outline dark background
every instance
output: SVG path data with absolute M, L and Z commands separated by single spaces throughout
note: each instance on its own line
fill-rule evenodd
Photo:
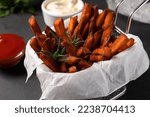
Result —
M 39 82 L 36 76 L 35 71 L 34 73 L 27 83 L 25 83 L 26 77 L 26 71 L 23 65 L 23 59 L 18 65 L 10 69 L 4 70 L 0 69 L 0 99 L 13 100 L 29 100 L 39 99 L 41 94 L 41 91 Z M 30 39 L 33 35 L 28 25 L 27 21 L 31 14 L 25 13 L 21 14 L 12 14 L 9 16 L 2 18 L 0 18 L 0 33 L 12 33 L 17 34 L 25 38 L 26 42 Z M 137 99 L 150 99 L 150 69 L 148 69 L 146 73 L 145 73 L 140 77 L 136 80 L 131 82 L 127 85 L 127 90 L 125 94 L 121 97 L 118 99 L 126 99 L 124 100 L 132 99 L 136 100 Z M 150 41 L 150 24 L 146 24 L 134 21 L 133 20 L 131 28 L 130 33 L 137 35 L 140 37 L 143 43 L 145 49 L 147 52 L 149 56 L 150 54 L 150 47 L 149 49 Z M 107 8 L 107 4 L 106 4 L 105 0 L 82 0 L 84 1 L 93 4 L 97 4 L 100 9 L 104 9 Z M 44 30 L 45 26 L 41 10 L 39 5 L 38 3 L 39 10 L 37 11 L 36 18 L 42 30 Z M 117 25 L 124 31 L 127 20 L 126 16 L 119 15 L 117 23 Z

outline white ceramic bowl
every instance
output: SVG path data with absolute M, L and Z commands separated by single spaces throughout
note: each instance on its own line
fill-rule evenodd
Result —
M 70 13 L 66 15 L 62 14 L 64 15 L 59 15 L 52 13 L 46 9 L 47 4 L 52 1 L 56 1 L 54 0 L 47 0 L 43 1 L 43 2 L 41 6 L 42 11 L 43 13 L 43 17 L 46 25 L 51 26 L 49 27 L 53 26 L 53 24 L 56 19 L 61 17 L 61 18 L 65 19 L 78 13 L 81 12 L 82 8 L 83 10 L 84 4 L 82 0 L 78 0 L 79 4 L 78 2 L 78 11 L 71 13 Z

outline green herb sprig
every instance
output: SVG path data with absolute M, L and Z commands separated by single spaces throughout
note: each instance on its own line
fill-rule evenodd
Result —
M 59 59 L 66 56 L 66 52 L 65 47 L 63 47 L 62 48 L 60 39 L 54 31 L 50 30 L 50 32 L 53 38 L 55 38 L 57 42 L 57 47 L 56 51 L 52 52 L 49 52 L 45 50 L 40 51 L 47 56 L 51 57 L 55 60 L 59 60 L 57 61 L 61 60 Z M 67 37 L 69 41 L 72 45 L 76 47 L 82 43 L 84 43 L 84 41 L 83 41 L 79 38 L 77 38 L 79 37 L 75 35 L 73 38 L 67 33 L 64 34 L 67 36 Z
M 73 38 L 69 35 L 71 34 L 66 33 L 65 34 L 68 38 L 69 42 L 75 47 L 79 46 L 81 43 L 84 43 L 84 40 L 81 40 L 76 34 Z
M 82 43 L 84 43 L 84 40 L 82 40 L 75 35 L 72 41 L 71 40 L 71 44 L 75 46 L 76 47 L 80 45 Z

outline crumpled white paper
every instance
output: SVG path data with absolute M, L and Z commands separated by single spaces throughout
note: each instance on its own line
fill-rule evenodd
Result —
M 139 77 L 148 69 L 149 65 L 149 59 L 147 54 L 143 47 L 143 45 L 139 37 L 135 36 L 131 34 L 127 34 L 127 35 L 130 39 L 131 37 L 135 39 L 135 44 L 130 48 L 114 56 L 111 60 L 103 61 L 95 63 L 90 67 L 84 70 L 74 73 L 56 73 L 51 71 L 47 66 L 43 64 L 42 60 L 38 58 L 37 54 L 35 52 L 31 47 L 28 41 L 28 44 L 27 42 L 25 57 L 24 64 L 27 71 L 27 80 L 32 74 L 35 69 L 36 69 L 37 77 L 39 79 L 41 88 L 42 90 L 42 94 L 40 99 L 88 99 L 107 96 L 128 83 L 129 82 L 138 78 Z M 68 20 L 64 23 L 67 24 Z
M 30 76 L 31 76 L 34 70 L 36 69 L 37 76 L 40 82 L 40 85 L 42 90 L 42 94 L 40 99 L 87 99 L 106 96 L 110 94 L 121 87 L 125 85 L 129 82 L 136 79 L 140 76 L 148 69 L 149 65 L 149 60 L 148 56 L 143 47 L 141 40 L 136 36 L 130 34 L 126 35 L 135 39 L 136 43 L 130 48 L 114 56 L 111 60 L 103 61 L 95 63 L 90 67 L 84 70 L 74 73 L 55 73 L 50 70 L 47 66 L 43 64 L 43 62 L 39 59 L 34 50 L 33 50 L 28 41 L 26 48 L 26 54 L 24 62 L 25 67 L 27 71 L 27 81 Z

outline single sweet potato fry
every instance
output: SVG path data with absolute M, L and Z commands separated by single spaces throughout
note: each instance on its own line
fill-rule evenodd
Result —
M 79 62 L 80 60 L 81 59 L 75 56 L 65 56 L 63 57 L 62 57 L 58 60 L 65 63 L 66 63 L 70 65 L 72 65 Z
M 111 35 L 113 31 L 113 25 L 108 26 L 110 27 L 106 27 L 108 28 L 104 30 L 102 35 L 101 42 L 100 46 L 103 47 L 108 45 L 110 40 Z
M 73 33 L 73 37 L 77 35 L 78 35 L 79 31 L 80 33 L 79 29 L 79 25 L 78 27 L 79 23 L 75 28 L 74 32 Z
M 89 29 L 89 23 L 88 21 L 84 28 L 82 32 L 82 37 L 85 39 L 87 37 Z
M 96 19 L 92 18 L 90 20 L 89 28 L 89 32 L 93 32 L 93 34 L 96 30 L 96 27 L 95 20 Z
M 30 41 L 30 45 L 33 49 L 35 52 L 39 52 L 41 48 L 40 47 L 38 44 L 37 39 L 35 38 L 31 38 Z
M 78 23 L 77 18 L 79 17 L 75 16 L 74 17 L 70 17 L 70 19 L 68 27 L 68 33 L 72 36 L 73 33 Z
M 93 13 L 92 11 L 92 16 L 91 19 L 92 17 L 95 21 L 98 15 L 98 6 L 96 5 L 95 4 L 92 8 Z
M 93 44 L 92 43 L 93 47 L 92 45 L 92 50 L 96 48 L 98 46 L 99 48 L 101 39 L 102 34 L 102 30 L 99 30 L 94 33 Z
M 93 39 L 94 37 L 92 32 L 90 33 L 89 34 L 83 45 L 83 47 L 85 47 L 89 49 L 90 51 L 92 49 L 93 45 L 92 46 L 93 42 Z
M 51 32 L 51 28 L 48 26 L 46 26 L 45 31 L 46 36 L 50 38 L 52 37 Z
M 54 25 L 55 30 L 57 35 L 60 37 L 64 36 L 65 34 L 66 29 L 65 31 L 65 29 L 64 22 L 62 18 L 59 18 L 55 20 Z
M 128 48 L 129 48 L 134 45 L 134 39 L 132 37 L 131 39 L 127 39 L 129 40 L 125 43 L 127 44 L 123 44 L 125 45 L 121 47 L 118 52 L 121 52 L 127 49 Z
M 128 48 L 134 45 L 134 39 L 132 38 L 130 38 L 127 43 L 127 46 Z
M 114 13 L 110 11 L 107 11 L 107 15 L 106 16 L 102 27 L 103 29 L 104 30 L 110 26 L 110 25 L 114 24 Z
M 30 27 L 32 31 L 35 35 L 37 34 L 41 34 L 42 33 L 40 28 L 34 16 L 31 16 L 28 21 Z
M 58 66 L 55 60 L 51 57 L 41 52 L 39 53 L 39 57 L 44 63 L 46 65 L 54 72 L 58 72 L 59 71 Z
M 114 42 L 111 46 L 111 51 L 113 55 L 114 55 L 123 50 L 124 50 L 125 46 L 127 46 L 128 39 L 126 35 L 122 34 L 114 41 Z M 123 48 L 123 49 L 122 50 L 122 48 Z
M 68 72 L 71 73 L 77 72 L 77 67 L 75 66 L 71 66 L 70 68 L 69 66 Z
M 111 50 L 109 47 L 103 47 L 105 48 L 101 48 L 95 49 L 92 53 L 92 54 L 97 55 L 101 55 L 105 57 L 106 59 L 110 59 L 112 57 Z
M 104 61 L 106 59 L 105 56 L 101 55 L 97 55 L 91 54 L 90 57 L 90 61 L 95 62 Z

